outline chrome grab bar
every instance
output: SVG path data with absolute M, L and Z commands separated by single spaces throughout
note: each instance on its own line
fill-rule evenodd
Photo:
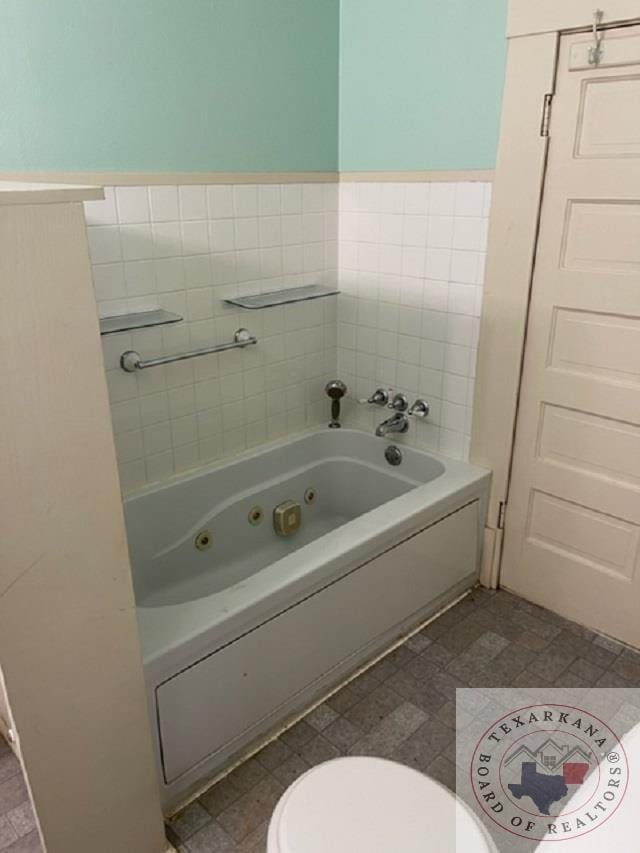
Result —
M 233 341 L 215 345 L 173 355 L 165 356 L 142 360 L 138 352 L 130 350 L 123 353 L 120 358 L 120 365 L 123 370 L 130 373 L 147 368 L 193 358 L 210 354 L 257 344 L 257 338 L 251 335 L 247 329 L 241 328 L 235 332 Z

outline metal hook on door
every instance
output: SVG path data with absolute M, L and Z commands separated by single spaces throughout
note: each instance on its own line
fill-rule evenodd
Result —
M 588 59 L 589 65 L 598 66 L 602 58 L 603 52 L 602 44 L 603 36 L 603 31 L 599 27 L 603 20 L 604 14 L 603 10 L 598 9 L 594 11 L 593 20 L 593 32 L 594 44 L 589 48 Z

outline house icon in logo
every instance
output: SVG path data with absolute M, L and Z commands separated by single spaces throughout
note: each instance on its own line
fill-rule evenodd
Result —
M 541 770 L 547 773 L 554 773 L 564 765 L 581 764 L 591 765 L 593 758 L 592 753 L 579 746 L 570 746 L 558 744 L 553 738 L 547 738 L 535 751 L 524 745 L 520 746 L 510 755 L 505 759 L 505 767 L 517 760 L 535 763 Z

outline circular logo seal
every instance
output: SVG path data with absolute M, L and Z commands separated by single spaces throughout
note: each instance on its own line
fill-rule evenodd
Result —
M 629 771 L 627 757 L 619 738 L 605 722 L 584 710 L 566 705 L 551 704 L 529 706 L 509 713 L 499 719 L 484 733 L 473 753 L 470 770 L 473 793 L 481 810 L 496 824 L 506 831 L 527 839 L 557 841 L 575 838 L 595 830 L 613 816 L 626 793 Z

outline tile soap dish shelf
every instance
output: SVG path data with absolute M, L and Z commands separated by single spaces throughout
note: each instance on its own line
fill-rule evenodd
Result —
M 161 309 L 151 310 L 112 316 L 101 318 L 99 321 L 101 335 L 107 335 L 127 331 L 163 325 L 167 325 L 182 321 L 183 317 L 177 314 Z
M 243 295 L 225 299 L 224 303 L 246 309 L 253 310 L 311 300 L 339 294 L 339 289 L 321 285 L 307 285 L 304 286 L 250 295 Z

